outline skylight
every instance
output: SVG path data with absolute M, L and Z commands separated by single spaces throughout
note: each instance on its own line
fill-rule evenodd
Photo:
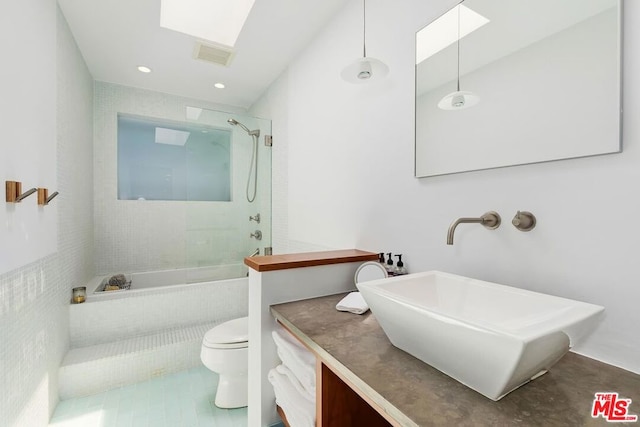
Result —
M 490 20 L 467 7 L 462 5 L 455 7 L 427 26 L 418 32 L 416 38 L 416 64 L 418 64 L 431 56 L 444 49 L 458 40 L 458 8 L 460 8 L 460 39 L 488 23 Z
M 203 109 L 202 108 L 186 106 L 186 118 L 189 120 L 198 121 L 203 111 Z
M 155 127 L 155 142 L 160 144 L 164 144 L 180 146 L 184 146 L 186 143 L 190 135 L 190 132 L 158 127 Z
M 255 0 L 161 0 L 161 9 L 160 26 L 172 30 L 184 33 L 202 39 L 230 47 L 234 46 L 238 36 L 253 6 Z

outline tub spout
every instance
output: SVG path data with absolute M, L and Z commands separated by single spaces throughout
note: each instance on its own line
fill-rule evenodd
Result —
M 260 248 L 255 248 L 257 249 L 248 256 L 251 257 L 258 256 L 260 253 Z
M 501 220 L 500 215 L 496 212 L 490 211 L 478 218 L 469 218 L 467 217 L 459 218 L 453 222 L 450 226 L 448 230 L 447 237 L 447 245 L 453 245 L 454 237 L 455 230 L 458 225 L 464 223 L 477 223 L 481 224 L 486 228 L 492 230 L 497 228 L 500 226 Z

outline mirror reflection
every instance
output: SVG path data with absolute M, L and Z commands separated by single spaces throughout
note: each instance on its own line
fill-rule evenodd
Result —
M 595 155 L 620 152 L 620 86 L 621 6 L 619 0 L 519 0 L 506 2 L 498 0 L 466 0 L 416 33 L 416 148 L 415 176 L 421 177 Z

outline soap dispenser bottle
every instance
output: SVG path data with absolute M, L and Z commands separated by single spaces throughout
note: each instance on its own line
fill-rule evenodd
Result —
M 407 270 L 404 266 L 404 264 L 402 260 L 402 254 L 397 254 L 399 255 L 394 255 L 399 258 L 398 259 L 394 272 L 394 274 L 398 276 L 400 275 L 404 275 L 409 274 Z
M 380 253 L 378 254 L 379 258 L 378 261 L 385 269 L 386 270 L 385 260 L 384 253 Z
M 396 275 L 395 274 L 395 270 L 394 265 L 392 258 L 392 253 L 387 253 L 388 256 L 385 268 L 386 268 L 389 277 Z

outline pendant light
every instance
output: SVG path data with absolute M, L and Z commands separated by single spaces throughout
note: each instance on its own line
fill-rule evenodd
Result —
M 480 99 L 479 96 L 469 91 L 461 91 L 460 88 L 460 5 L 457 6 L 458 19 L 457 32 L 458 30 L 457 45 L 457 90 L 447 95 L 440 100 L 438 104 L 438 108 L 445 110 L 459 110 L 469 108 L 479 103 Z
M 388 66 L 381 61 L 375 58 L 367 57 L 366 52 L 366 0 L 363 0 L 363 57 L 357 59 L 342 70 L 341 77 L 346 81 L 350 83 L 364 83 L 374 79 L 379 79 L 387 75 L 389 70 Z

